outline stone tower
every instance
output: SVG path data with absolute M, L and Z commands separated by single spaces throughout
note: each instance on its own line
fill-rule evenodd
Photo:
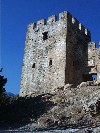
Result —
M 75 86 L 82 82 L 84 79 L 84 75 L 87 71 L 88 61 L 88 44 L 91 40 L 91 36 L 89 31 L 80 23 L 79 23 L 77 19 L 73 17 L 72 16 L 69 12 L 65 11 L 59 14 L 59 19 L 54 15 L 48 18 L 47 22 L 43 19 L 38 21 L 36 24 L 34 23 L 28 25 L 28 29 L 26 37 L 24 56 L 23 62 L 21 83 L 20 96 L 24 96 L 35 92 L 51 92 L 56 88 L 63 86 L 68 83 L 72 84 Z M 91 75 L 86 76 L 91 80 Z

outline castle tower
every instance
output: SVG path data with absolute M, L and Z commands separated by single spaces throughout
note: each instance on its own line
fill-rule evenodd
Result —
M 47 22 L 43 19 L 37 22 L 36 24 L 34 23 L 28 25 L 28 29 L 26 37 L 24 56 L 23 62 L 21 83 L 20 96 L 24 96 L 30 94 L 34 92 L 51 92 L 56 88 L 63 86 L 68 83 L 75 85 L 80 84 L 83 80 L 83 70 L 84 66 L 86 66 L 88 62 L 88 54 L 87 50 L 88 48 L 88 44 L 91 40 L 90 32 L 80 23 L 79 23 L 77 19 L 72 17 L 72 16 L 69 12 L 65 11 L 59 14 L 59 19 L 54 15 L 48 18 Z

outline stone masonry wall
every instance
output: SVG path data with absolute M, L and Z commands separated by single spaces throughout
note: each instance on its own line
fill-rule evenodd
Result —
M 88 44 L 91 40 L 91 36 L 89 31 L 80 23 L 79 22 L 75 17 L 74 19 L 71 15 L 70 17 L 70 21 L 67 25 L 68 28 L 67 29 L 66 47 L 66 74 L 65 72 L 66 77 L 65 80 L 66 78 L 66 83 L 70 83 L 76 85 L 80 84 L 83 80 L 83 72 L 82 72 L 85 67 L 86 65 L 87 67 L 88 54 L 87 50 L 88 48 Z
M 88 44 L 91 40 L 90 32 L 80 23 L 79 23 L 77 19 L 72 17 L 70 13 L 65 11 L 59 14 L 59 19 L 54 15 L 48 18 L 47 22 L 43 19 L 38 21 L 36 24 L 34 23 L 28 25 L 28 33 L 27 31 L 25 46 L 23 63 L 22 72 L 21 87 L 20 92 L 20 96 L 23 96 L 28 95 L 34 92 L 50 92 L 54 91 L 54 89 L 65 85 L 66 83 L 70 83 L 76 85 L 82 82 L 83 80 L 83 75 L 87 68 L 88 64 Z
M 66 37 L 67 29 L 66 31 L 67 21 L 60 17 L 64 14 L 62 13 L 60 14 L 59 15 L 59 21 L 56 20 L 56 16 L 54 16 L 54 15 L 48 18 L 47 25 L 45 25 L 45 20 L 41 20 L 37 22 L 37 25 L 33 30 L 34 24 L 29 25 L 28 30 L 26 41 L 26 44 L 24 58 L 24 62 L 22 71 L 21 90 L 20 95 L 25 95 L 31 93 L 35 91 L 44 92 L 52 91 L 55 88 L 63 86 L 65 83 L 65 72 L 66 52 Z M 32 65 L 35 65 L 34 68 L 32 68 Z
M 88 73 L 92 75 L 95 75 L 93 74 L 97 75 L 97 81 L 100 82 L 100 47 L 98 48 L 96 48 L 96 43 L 92 42 L 91 41 L 88 45 L 88 71 L 89 69 Z

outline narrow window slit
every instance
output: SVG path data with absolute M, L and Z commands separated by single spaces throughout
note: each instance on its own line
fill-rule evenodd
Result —
M 32 68 L 35 68 L 35 63 L 33 63 Z
M 52 59 L 50 59 L 49 64 L 49 66 L 52 66 Z

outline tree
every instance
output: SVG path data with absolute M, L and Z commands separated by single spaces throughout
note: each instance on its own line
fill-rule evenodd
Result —
M 6 101 L 6 93 L 4 92 L 6 92 L 4 87 L 7 82 L 7 78 L 4 78 L 4 76 L 0 75 L 0 106 L 4 104 Z M 2 71 L 2 67 L 0 71 L 1 73 Z

